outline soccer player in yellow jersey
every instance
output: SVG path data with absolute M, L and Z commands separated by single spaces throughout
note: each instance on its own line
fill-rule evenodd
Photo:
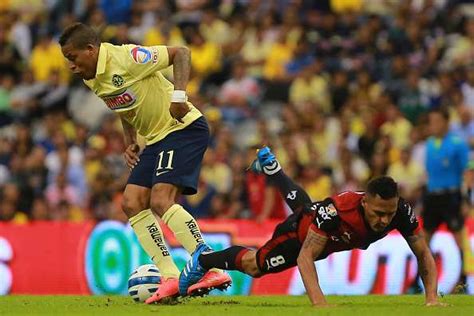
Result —
M 119 115 L 123 126 L 127 148 L 123 154 L 127 164 L 131 171 L 124 193 L 122 207 L 129 219 L 132 227 L 144 249 L 157 266 L 163 277 L 155 294 L 145 302 L 149 303 L 164 302 L 180 295 L 178 281 L 179 272 L 172 258 L 155 215 L 156 214 L 170 227 L 177 239 L 189 253 L 193 253 L 198 245 L 204 243 L 200 230 L 196 221 L 182 206 L 176 203 L 180 194 L 195 194 L 203 156 L 209 142 L 209 129 L 206 121 L 198 109 L 188 102 L 185 91 L 190 71 L 190 53 L 186 47 L 148 46 L 129 45 L 115 46 L 108 43 L 101 43 L 97 34 L 88 26 L 81 23 L 77 23 L 65 28 L 59 40 L 63 54 L 69 61 L 69 66 L 73 73 L 81 77 L 89 88 L 105 102 L 106 106 Z M 231 282 L 230 276 L 219 270 L 214 270 L 202 278 L 199 293 L 188 293 L 184 291 L 181 295 L 205 294 L 213 288 L 225 289 Z M 165 78 L 159 71 L 173 64 L 174 85 Z M 146 145 L 142 152 L 137 143 L 137 133 L 145 137 Z

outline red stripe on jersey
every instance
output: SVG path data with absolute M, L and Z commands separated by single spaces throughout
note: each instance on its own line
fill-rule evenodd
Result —
M 297 230 L 298 234 L 298 238 L 301 243 L 304 241 L 307 235 L 308 230 L 311 225 L 313 220 L 314 220 L 314 214 L 308 213 L 303 213 L 298 225 L 298 229 Z
M 237 268 L 237 270 L 242 271 L 243 271 L 242 264 L 242 259 L 245 254 L 249 251 L 251 250 L 249 249 L 242 249 L 237 255 L 235 260 L 235 264 Z
M 317 226 L 313 223 L 312 223 L 309 228 L 310 229 L 317 234 L 325 237 L 328 237 L 328 234 L 325 232 L 316 227 Z

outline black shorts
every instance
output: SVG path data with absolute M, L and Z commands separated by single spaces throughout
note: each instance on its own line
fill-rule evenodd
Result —
M 196 193 L 203 156 L 207 148 L 209 141 L 209 130 L 208 125 L 204 117 L 200 117 L 184 129 L 170 133 L 163 139 L 151 145 L 145 147 L 144 151 L 141 153 L 138 165 L 133 168 L 127 183 L 150 188 L 157 183 L 171 183 L 183 189 L 182 193 L 189 195 Z
M 461 209 L 462 203 L 462 197 L 460 191 L 449 191 L 451 192 L 437 193 L 435 194 L 431 193 L 427 193 L 424 199 L 424 204 L 422 216 L 424 227 L 428 232 L 434 232 L 442 223 L 446 223 L 450 231 L 455 232 L 460 231 L 464 225 L 464 220 Z
M 277 225 L 271 238 L 265 245 L 258 249 L 257 254 L 257 264 L 262 274 L 275 273 L 283 271 L 297 265 L 297 259 L 302 245 L 299 240 L 297 231 L 300 214 L 292 214 L 283 222 Z

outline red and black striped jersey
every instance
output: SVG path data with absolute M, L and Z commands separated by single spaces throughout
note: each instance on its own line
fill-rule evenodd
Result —
M 365 196 L 365 192 L 358 192 L 346 191 L 322 201 L 316 202 L 306 207 L 302 214 L 298 224 L 298 239 L 303 242 L 309 229 L 311 229 L 319 234 L 330 237 L 323 252 L 318 258 L 318 260 L 326 257 L 330 254 L 336 252 L 358 248 L 361 249 L 366 249 L 374 242 L 384 237 L 391 231 L 397 229 L 405 238 L 414 234 L 420 229 L 418 221 L 412 208 L 404 199 L 400 198 L 397 211 L 392 221 L 383 232 L 376 232 L 371 229 L 364 217 L 364 210 L 361 203 L 362 198 Z

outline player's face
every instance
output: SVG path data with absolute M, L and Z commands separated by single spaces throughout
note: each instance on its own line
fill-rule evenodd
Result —
M 369 225 L 372 230 L 376 232 L 381 232 L 385 230 L 391 222 L 395 215 L 398 207 L 398 197 L 391 198 L 386 200 L 382 198 L 378 195 L 372 196 L 368 194 L 362 199 L 362 205 L 364 209 L 365 213 L 365 218 Z
M 69 42 L 62 46 L 62 52 L 64 56 L 68 59 L 69 63 L 69 67 L 72 72 L 82 78 L 82 79 L 89 80 L 94 78 L 96 74 L 97 61 L 98 57 L 98 48 L 93 45 L 87 45 L 86 48 L 82 49 L 77 48 Z
M 436 112 L 433 112 L 429 114 L 429 127 L 432 135 L 436 137 L 443 137 L 446 132 L 448 128 L 448 122 L 440 113 Z

